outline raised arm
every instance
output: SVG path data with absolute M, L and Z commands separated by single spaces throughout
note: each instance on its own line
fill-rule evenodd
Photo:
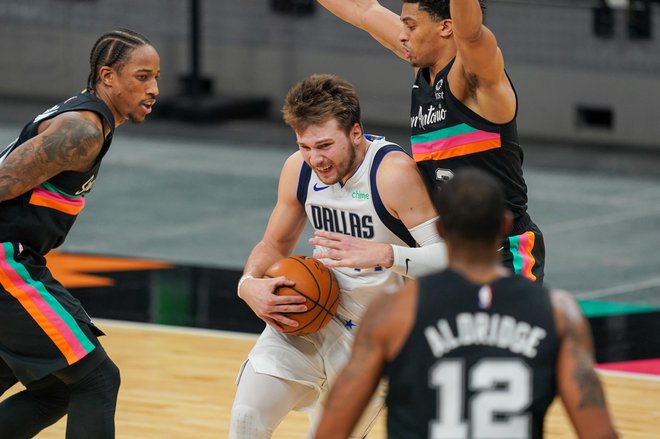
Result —
M 268 267 L 278 260 L 290 255 L 304 229 L 306 218 L 304 210 L 296 198 L 296 191 L 300 169 L 303 161 L 299 153 L 295 153 L 286 161 L 281 173 L 278 188 L 278 196 L 277 203 L 271 214 L 264 234 L 260 242 L 256 244 L 249 256 L 244 268 L 244 274 L 240 283 L 238 294 L 248 305 L 258 317 L 278 330 L 282 329 L 278 322 L 293 326 L 298 325 L 295 321 L 286 317 L 281 313 L 302 311 L 306 310 L 306 306 L 298 304 L 306 301 L 303 297 L 295 296 L 278 296 L 273 293 L 280 286 L 294 284 L 284 277 L 261 279 Z
M 379 4 L 377 0 L 317 0 L 321 5 L 339 18 L 368 33 L 377 41 L 401 58 L 407 60 L 403 47 L 400 41 L 400 36 L 402 28 L 402 24 L 397 14 Z
M 498 47 L 495 36 L 483 23 L 483 14 L 478 0 L 450 1 L 450 13 L 452 18 L 454 39 L 457 46 L 458 55 L 466 71 L 476 74 L 482 81 L 495 82 L 500 81 L 504 73 L 504 64 L 502 54 Z
M 455 0 L 450 2 L 450 12 L 452 19 L 452 31 L 457 50 L 456 61 L 449 76 L 451 90 L 461 101 L 480 115 L 493 122 L 502 123 L 510 121 L 515 115 L 517 103 L 515 93 L 505 72 L 503 55 L 492 32 L 483 23 L 483 16 L 479 0 Z
M 553 290 L 551 294 L 557 329 L 560 341 L 560 348 L 557 364 L 557 385 L 559 394 L 580 439 L 612 439 L 617 437 L 612 424 L 606 405 L 604 393 L 599 379 L 594 369 L 594 355 L 593 342 L 589 325 L 572 296 L 565 291 Z
M 103 137 L 99 117 L 89 112 L 66 112 L 42 123 L 40 134 L 28 140 L 23 144 L 16 147 L 0 164 L 0 202 L 17 197 L 64 171 L 79 171 L 88 169 L 97 157 L 103 144 Z

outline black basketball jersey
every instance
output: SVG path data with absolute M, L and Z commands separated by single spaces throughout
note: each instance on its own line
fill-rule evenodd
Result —
M 473 284 L 453 270 L 445 271 L 420 279 L 420 290 L 415 323 L 398 356 L 385 367 L 389 380 L 387 429 L 389 438 L 477 439 L 482 438 L 538 439 L 543 437 L 543 418 L 556 393 L 555 368 L 559 345 L 548 290 L 520 276 L 505 277 L 485 286 Z
M 0 163 L 27 140 L 38 135 L 38 123 L 52 118 L 62 113 L 72 111 L 90 111 L 98 114 L 104 126 L 109 127 L 110 131 L 92 168 L 85 172 L 66 171 L 56 175 L 47 181 L 17 197 L 0 203 L 0 242 L 16 242 L 27 246 L 43 255 L 52 249 L 61 245 L 85 203 L 85 194 L 90 191 L 95 180 L 103 157 L 110 146 L 115 127 L 113 114 L 105 103 L 90 93 L 82 93 L 52 107 L 39 115 L 24 127 L 19 137 L 0 153 Z
M 493 124 L 472 111 L 451 94 L 448 84 L 447 76 L 454 61 L 453 60 L 431 80 L 428 68 L 419 69 L 412 91 L 411 122 L 411 144 L 413 155 L 429 187 L 436 190 L 461 167 L 470 166 L 481 168 L 498 179 L 502 184 L 509 208 L 517 221 L 525 215 L 527 208 L 527 189 L 522 170 L 523 152 L 519 144 L 516 122 L 515 118 L 507 124 Z

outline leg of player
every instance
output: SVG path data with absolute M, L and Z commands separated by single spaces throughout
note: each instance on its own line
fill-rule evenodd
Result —
M 0 403 L 0 437 L 18 439 L 34 437 L 43 429 L 55 423 L 66 414 L 69 401 L 69 389 L 62 381 L 50 375 L 42 379 L 29 384 L 26 389 L 11 396 Z M 0 390 L 4 392 L 18 382 L 4 361 L 0 361 Z
M 249 362 L 245 366 L 240 377 L 236 395 L 231 413 L 229 439 L 268 439 L 287 414 L 292 410 L 312 404 L 318 397 L 318 393 L 311 387 L 298 383 L 263 374 L 256 373 Z
M 53 424 L 68 413 L 66 438 L 79 438 L 88 437 L 98 439 L 115 438 L 114 419 L 116 403 L 120 380 L 118 367 L 107 357 L 103 362 L 82 377 L 69 382 L 65 373 L 60 377 L 50 375 L 27 385 L 26 389 L 4 400 L 0 405 L 0 438 L 8 438 L 17 439 L 34 437 L 43 429 Z M 7 389 L 17 381 L 12 375 L 0 374 L 0 389 Z M 2 361 L 0 369 L 6 367 Z
M 117 398 L 120 384 L 120 376 L 119 369 L 108 356 L 104 361 L 81 379 L 69 384 L 71 391 L 68 413 L 66 438 L 80 438 L 111 439 L 115 438 L 115 428 L 114 421 Z
M 348 439 L 365 439 L 378 420 L 378 418 L 385 408 L 386 386 L 382 383 L 365 409 L 360 419 Z M 319 404 L 314 411 L 309 414 L 309 419 L 311 428 L 308 433 L 307 439 L 313 439 L 317 428 L 323 414 L 324 405 Z

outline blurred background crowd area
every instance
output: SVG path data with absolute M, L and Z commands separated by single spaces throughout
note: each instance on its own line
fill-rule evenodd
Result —
M 88 70 L 88 54 L 96 36 L 119 25 L 136 30 L 150 38 L 161 54 L 161 104 L 178 99 L 177 105 L 157 108 L 163 116 L 214 121 L 229 117 L 263 117 L 277 120 L 282 99 L 291 85 L 310 73 L 333 72 L 354 83 L 361 95 L 365 122 L 406 129 L 412 73 L 405 61 L 396 60 L 367 34 L 341 21 L 311 0 L 143 0 L 1 0 L 0 5 L 0 53 L 4 54 L 0 75 L 0 97 L 4 102 L 59 99 L 84 86 Z M 520 98 L 519 131 L 522 137 L 630 148 L 660 149 L 660 112 L 656 103 L 660 101 L 660 0 L 488 0 L 485 22 L 495 33 Z M 380 3 L 399 13 L 401 0 L 384 0 Z

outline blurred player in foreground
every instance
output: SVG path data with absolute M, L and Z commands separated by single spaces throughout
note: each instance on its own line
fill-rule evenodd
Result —
M 482 171 L 467 168 L 458 172 L 436 196 L 436 206 L 440 215 L 439 230 L 447 245 L 449 265 L 446 270 L 409 283 L 394 295 L 381 296 L 372 302 L 357 333 L 351 357 L 330 392 L 316 438 L 348 438 L 383 374 L 389 379 L 387 428 L 389 438 L 475 438 L 490 437 L 539 439 L 543 437 L 543 421 L 548 407 L 558 392 L 580 438 L 606 439 L 616 437 L 607 409 L 601 384 L 593 368 L 594 355 L 590 328 L 570 293 L 547 289 L 519 275 L 512 275 L 502 264 L 497 250 L 501 237 L 508 233 L 512 220 L 501 189 L 495 180 Z

